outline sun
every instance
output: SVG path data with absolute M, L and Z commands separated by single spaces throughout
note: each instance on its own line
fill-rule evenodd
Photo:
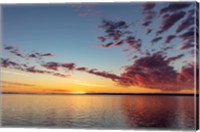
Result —
M 71 92 L 71 94 L 85 94 L 87 92 L 83 91 L 73 91 L 75 92 Z

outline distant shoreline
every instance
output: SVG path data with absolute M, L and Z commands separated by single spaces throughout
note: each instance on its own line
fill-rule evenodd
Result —
M 1 94 L 11 94 L 26 95 L 71 95 L 69 96 L 74 95 L 84 95 L 82 96 L 87 95 L 127 95 L 138 96 L 142 95 L 149 96 L 199 96 L 199 94 L 168 94 L 162 93 L 164 94 L 160 93 L 92 93 L 78 94 L 74 93 L 76 94 L 60 93 L 12 93 L 4 92 Z

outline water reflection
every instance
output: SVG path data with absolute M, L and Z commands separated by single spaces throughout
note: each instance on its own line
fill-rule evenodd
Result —
M 190 129 L 194 128 L 195 119 L 194 116 L 194 108 L 193 97 L 155 96 L 119 96 L 85 95 L 73 95 L 65 96 L 43 95 L 38 96 L 36 95 L 3 95 L 2 120 L 3 127 L 4 126 L 31 127 L 54 127 L 77 128 L 85 128 L 130 129 L 139 128 L 180 129 Z
M 194 128 L 194 107 L 193 98 L 191 97 L 186 97 L 156 96 L 137 96 L 131 97 L 132 99 L 128 96 L 127 97 L 123 97 L 123 109 L 125 121 L 130 127 L 139 128 L 144 128 L 148 127 L 155 128 L 165 128 L 163 129 L 170 128 L 178 128 L 182 129 L 189 128 Z

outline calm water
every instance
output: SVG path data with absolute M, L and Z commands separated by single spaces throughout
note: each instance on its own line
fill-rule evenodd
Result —
M 68 96 L 60 95 L 11 95 L 3 94 L 2 119 L 2 126 L 33 127 L 53 127 L 76 128 L 87 128 L 118 129 L 149 128 L 156 129 L 195 129 L 194 97 L 174 96 L 139 96 L 117 95 L 114 96 L 110 95 L 66 95 Z

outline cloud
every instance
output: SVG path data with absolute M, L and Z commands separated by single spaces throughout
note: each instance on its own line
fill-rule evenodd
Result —
M 53 56 L 53 54 L 51 53 L 44 53 L 46 54 L 41 54 L 41 56 L 50 57 L 48 56 Z
M 26 59 L 35 59 L 41 61 L 43 61 L 43 58 L 46 57 L 51 57 L 54 55 L 51 53 L 44 53 L 34 52 L 31 54 L 26 55 Z
M 194 37 L 194 31 L 188 31 L 178 36 L 183 40 L 188 40 L 192 39 L 193 41 Z
M 169 5 L 165 7 L 160 10 L 160 15 L 162 15 L 169 12 L 173 12 L 178 11 L 185 8 L 189 7 L 191 4 L 189 3 L 173 3 L 169 4 Z
M 184 17 L 186 13 L 183 11 L 179 11 L 181 12 L 177 12 L 170 15 L 166 18 L 165 18 L 159 28 L 159 31 L 156 33 L 158 34 L 162 33 L 166 31 L 170 28 L 177 22 Z
M 176 35 L 171 35 L 167 36 L 167 37 L 165 41 L 165 43 L 169 43 L 174 39 L 176 38 Z
M 193 88 L 193 82 L 191 81 L 194 74 L 191 72 L 192 68 L 187 66 L 183 68 L 181 72 L 179 73 L 176 71 L 174 69 L 170 64 L 172 62 L 183 57 L 184 55 L 185 54 L 180 54 L 176 56 L 172 57 L 167 57 L 164 52 L 158 52 L 154 53 L 154 54 L 139 58 L 131 65 L 125 67 L 125 70 L 120 76 L 115 74 L 109 73 L 105 71 L 99 71 L 96 69 L 89 69 L 85 67 L 79 67 L 75 69 L 78 71 L 85 72 L 94 75 L 110 79 L 122 86 L 136 86 L 149 88 L 154 89 L 160 89 L 164 91 L 168 90 L 175 91 L 184 89 Z M 189 76 L 187 85 L 183 86 L 181 82 L 181 80 L 187 79 L 187 78 L 188 73 L 190 75 Z
M 195 71 L 198 73 L 199 68 L 197 67 L 199 66 L 196 66 L 196 70 L 195 68 L 194 64 L 190 63 L 186 65 L 187 66 L 182 67 L 181 71 L 177 78 L 177 82 L 181 83 L 187 87 L 190 88 L 194 88 L 195 80 L 195 72 L 193 71 L 197 70 Z M 196 78 L 198 79 L 198 77 Z M 196 81 L 198 82 L 198 80 Z
M 161 88 L 160 85 L 162 84 L 169 83 L 173 83 L 176 77 L 176 73 L 172 66 L 168 66 L 169 62 L 164 59 L 166 58 L 161 55 L 163 54 L 157 53 L 156 53 L 151 56 L 144 57 L 137 60 L 135 62 L 133 65 L 126 67 L 125 72 L 121 74 L 122 77 L 128 80 L 129 81 L 122 81 L 121 84 L 124 85 L 132 85 L 150 88 Z
M 189 15 L 186 19 L 184 19 L 178 27 L 177 26 L 176 33 L 180 33 L 180 32 L 185 30 L 191 26 L 194 26 L 195 20 L 193 16 Z
M 143 17 L 144 15 L 142 22 L 142 26 L 144 26 L 146 30 L 146 34 L 150 33 L 152 30 L 150 29 L 150 25 L 152 22 L 152 20 L 155 16 L 156 12 L 153 11 L 154 6 L 155 8 L 155 3 L 146 3 L 144 4 L 143 5 Z
M 115 44 L 112 42 L 109 43 L 101 46 L 103 48 L 107 48 Z
M 124 41 L 125 40 L 122 40 L 118 42 L 113 46 L 119 47 L 119 46 L 123 45 Z
M 76 69 L 76 70 L 81 71 L 87 71 L 87 68 L 83 67 L 79 67 L 77 68 Z
M 75 69 L 76 66 L 75 63 L 65 63 L 60 65 L 63 66 L 61 67 L 68 69 L 68 70 L 72 70 Z
M 156 43 L 162 39 L 162 37 L 158 37 L 154 38 L 151 42 L 152 43 Z
M 129 31 L 126 29 L 130 26 L 124 21 L 118 21 L 114 22 L 116 21 L 107 20 L 103 20 L 101 25 L 98 27 L 104 30 L 105 36 L 99 36 L 98 39 L 102 42 L 104 42 L 108 44 L 103 44 L 102 46 L 103 48 L 107 48 L 115 44 L 115 46 L 119 46 L 123 44 L 123 40 L 122 38 L 126 35 L 131 33 L 133 33 Z M 112 42 L 107 42 L 105 41 L 109 41 L 107 40 L 111 41 Z
M 98 37 L 98 40 L 99 38 L 101 42 L 104 42 L 104 44 L 101 44 L 101 47 L 104 48 L 109 48 L 113 46 L 118 48 L 119 47 L 126 45 L 127 46 L 132 50 L 136 51 L 137 53 L 142 54 L 143 52 L 141 51 L 142 41 L 142 40 L 135 37 L 134 38 L 133 32 L 129 31 L 128 28 L 134 23 L 128 24 L 127 23 L 127 22 L 119 20 L 120 21 L 103 20 L 101 25 L 98 27 L 104 30 L 105 35 L 103 36 Z
M 67 70 L 71 70 L 75 69 L 75 63 L 64 63 L 52 62 L 48 62 L 43 64 L 40 66 L 44 66 L 43 67 L 48 69 L 51 70 L 58 71 L 58 68 L 62 68 L 66 70 L 67 68 Z
M 189 49 L 194 48 L 194 45 L 193 44 L 183 43 L 181 47 L 180 46 L 180 50 L 185 50 Z
M 113 79 L 111 80 L 115 81 L 120 79 L 120 77 L 114 74 L 109 73 L 104 71 L 102 72 L 100 72 L 95 69 L 90 69 L 92 70 L 88 70 L 87 72 L 94 75 L 100 76 L 106 78 Z
M 185 55 L 181 54 L 174 57 L 170 57 L 168 58 L 161 53 L 162 52 L 157 52 L 150 56 L 146 56 L 138 59 L 131 65 L 126 67 L 124 72 L 121 75 L 119 80 L 118 81 L 119 84 L 123 86 L 136 86 L 155 89 L 160 89 L 165 91 L 168 90 L 174 91 L 191 88 L 194 88 L 193 85 L 194 82 L 191 80 L 195 77 L 192 71 L 193 67 L 189 67 L 183 68 L 181 72 L 179 73 L 176 71 L 174 69 L 170 64 L 171 62 L 181 58 Z M 187 87 L 180 83 L 182 82 L 176 80 L 180 80 L 180 78 L 184 78 L 181 80 L 188 79 Z
M 78 71 L 80 71 L 88 73 L 94 75 L 99 76 L 110 79 L 114 81 L 116 81 L 122 78 L 118 76 L 119 75 L 114 74 L 104 71 L 99 71 L 96 69 L 89 69 L 85 67 L 79 67 L 75 69 Z
M 43 74 L 47 74 L 55 76 L 63 77 L 67 77 L 66 75 L 59 73 L 52 72 L 44 70 L 37 69 L 33 66 L 29 66 L 25 64 L 21 64 L 10 60 L 8 59 L 1 58 L 1 66 L 5 68 L 9 68 L 18 70 L 26 72 L 34 73 Z
M 15 48 L 11 46 L 10 46 L 4 46 L 5 51 L 6 50 L 11 50 Z
M 2 81 L 0 82 L 4 85 L 9 85 L 14 86 L 12 85 L 17 86 L 29 86 L 27 87 L 32 86 L 36 86 L 32 84 L 19 83 L 17 82 L 3 81 Z
M 184 54 L 182 54 L 172 57 L 170 57 L 166 60 L 170 62 L 171 62 L 181 58 L 184 57 Z
M 1 66 L 5 68 L 11 68 L 9 67 L 16 69 L 23 69 L 23 67 L 27 66 L 24 64 L 25 65 L 21 65 L 15 62 L 11 61 L 9 60 L 11 59 L 6 58 L 8 59 L 5 59 L 1 58 Z
M 54 70 L 57 71 L 59 66 L 61 65 L 56 62 L 47 62 L 49 63 L 42 64 L 42 66 L 50 70 Z
M 192 27 L 191 29 L 184 33 L 180 35 L 179 36 L 179 37 L 182 41 L 182 45 L 180 49 L 183 50 L 187 49 L 194 48 L 194 37 L 195 33 L 193 29 L 192 31 Z
M 106 38 L 102 36 L 98 37 L 98 39 L 102 42 L 106 41 Z
M 31 67 L 29 67 L 24 70 L 27 72 L 34 73 L 38 74 L 36 73 L 41 74 L 47 74 L 51 75 L 65 78 L 65 77 L 69 77 L 68 76 L 60 73 L 57 73 L 44 70 L 37 69 L 33 66 Z
M 17 57 L 20 57 L 24 59 L 36 59 L 40 61 L 42 61 L 42 58 L 45 57 L 51 57 L 54 55 L 51 53 L 44 53 L 34 52 L 30 54 L 25 54 L 21 53 L 18 49 L 12 46 L 10 46 L 4 45 L 4 50 L 8 51 L 9 52 Z
M 140 51 L 141 45 L 142 47 L 142 43 L 141 39 L 136 39 L 135 37 L 131 36 L 130 36 L 126 38 L 125 41 L 128 45 L 130 48 L 135 50 Z

